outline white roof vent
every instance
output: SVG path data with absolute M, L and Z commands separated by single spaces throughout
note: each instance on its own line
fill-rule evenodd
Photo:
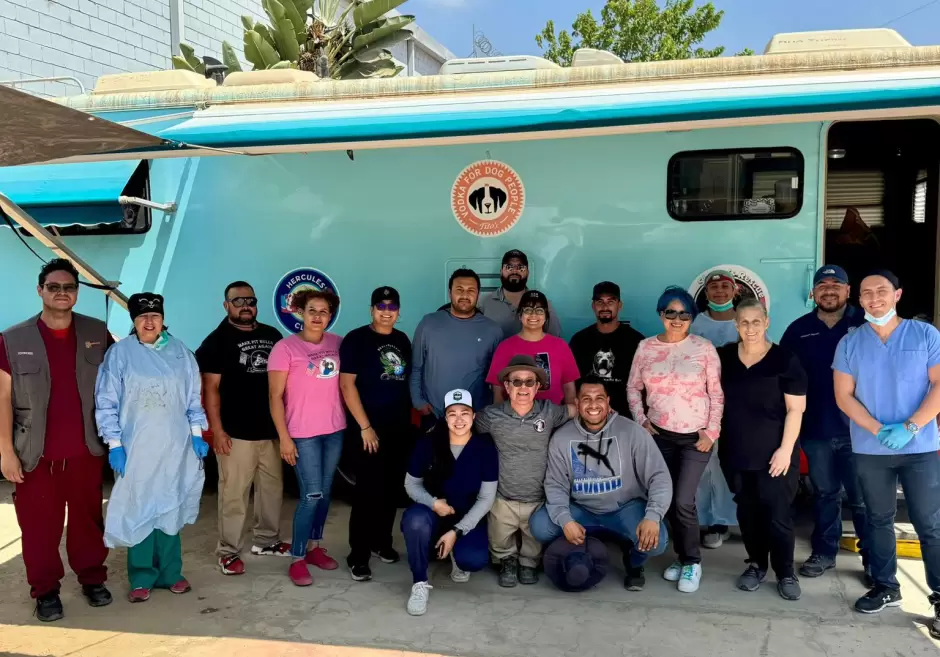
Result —
M 440 75 L 453 75 L 477 73 L 485 73 L 545 69 L 554 69 L 561 68 L 556 64 L 543 58 L 532 56 L 506 56 L 502 57 L 470 58 L 460 58 L 447 61 L 442 65 L 440 71 Z
M 571 67 L 585 67 L 611 65 L 616 65 L 625 63 L 618 56 L 608 51 L 586 48 L 582 48 L 575 51 L 572 61 Z
M 884 28 L 870 29 L 840 30 L 787 33 L 774 35 L 763 54 L 782 54 L 816 52 L 839 50 L 881 49 L 908 48 L 912 45 L 894 30 Z

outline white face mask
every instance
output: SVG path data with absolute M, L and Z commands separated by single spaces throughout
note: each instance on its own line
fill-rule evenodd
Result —
M 893 307 L 891 310 L 887 312 L 884 316 L 877 318 L 871 315 L 867 311 L 865 314 L 865 320 L 877 326 L 884 326 L 892 320 L 896 315 L 896 311 Z

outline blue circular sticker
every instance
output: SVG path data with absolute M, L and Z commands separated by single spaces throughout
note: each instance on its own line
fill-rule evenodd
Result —
M 321 271 L 313 268 L 298 268 L 287 273 L 281 278 L 274 291 L 274 308 L 277 319 L 284 328 L 293 333 L 298 333 L 304 328 L 301 314 L 293 310 L 292 304 L 293 295 L 299 291 L 306 290 L 323 290 L 331 292 L 339 297 L 338 289 L 328 275 Z M 339 315 L 339 309 L 332 317 L 327 329 L 328 331 L 334 325 Z

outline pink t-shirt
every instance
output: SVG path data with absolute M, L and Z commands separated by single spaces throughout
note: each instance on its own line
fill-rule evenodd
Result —
M 268 371 L 288 371 L 285 393 L 285 406 L 288 431 L 292 438 L 299 439 L 329 434 L 345 429 L 346 419 L 339 383 L 340 366 L 339 351 L 342 340 L 340 336 L 326 332 L 319 344 L 304 341 L 299 335 L 293 335 L 277 342 L 271 352 L 268 361 Z
M 678 433 L 694 433 L 703 428 L 713 441 L 719 437 L 724 400 L 720 382 L 720 364 L 715 347 L 709 340 L 695 335 L 690 335 L 679 343 L 664 343 L 654 336 L 640 342 L 635 355 L 627 385 L 627 393 L 630 410 L 637 422 L 642 424 L 648 420 L 658 427 Z M 646 410 L 643 403 L 643 390 L 646 394 Z
M 511 359 L 518 355 L 528 355 L 533 357 L 538 365 L 544 369 L 548 375 L 548 386 L 537 394 L 537 399 L 544 399 L 560 405 L 564 400 L 563 385 L 577 380 L 580 376 L 577 364 L 568 345 L 563 339 L 548 334 L 537 342 L 527 341 L 517 335 L 504 340 L 498 345 L 493 357 L 486 381 L 492 385 L 500 385 L 498 377 L 501 370 L 508 366 Z

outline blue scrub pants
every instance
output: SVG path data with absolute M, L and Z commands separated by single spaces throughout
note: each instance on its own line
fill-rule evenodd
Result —
M 401 528 L 405 541 L 409 565 L 412 571 L 414 583 L 428 581 L 428 568 L 432 551 L 436 554 L 434 546 L 439 538 L 453 527 L 454 520 L 441 518 L 430 508 L 422 504 L 414 504 L 405 510 L 401 522 Z M 475 528 L 456 541 L 453 550 L 453 556 L 458 568 L 467 572 L 476 572 L 482 570 L 489 562 L 487 525 L 485 517 Z

